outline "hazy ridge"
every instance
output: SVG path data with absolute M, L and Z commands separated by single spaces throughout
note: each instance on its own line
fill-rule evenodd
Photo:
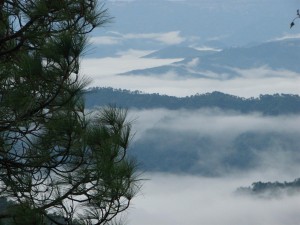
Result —
M 172 72 L 182 78 L 187 77 L 218 79 L 230 79 L 241 76 L 241 72 L 238 70 L 245 70 L 262 67 L 271 68 L 280 72 L 286 70 L 299 73 L 298 60 L 300 56 L 300 39 L 286 39 L 284 40 L 271 41 L 251 46 L 235 47 L 226 48 L 222 50 L 214 51 L 208 50 L 204 51 L 200 51 L 192 48 L 176 46 L 173 46 L 165 48 L 144 57 L 163 58 L 184 58 L 183 60 L 172 64 L 158 67 L 129 71 L 122 75 L 150 76 L 157 76 Z
M 159 108 L 174 109 L 172 110 L 185 108 L 186 109 L 217 108 L 224 110 L 232 110 L 244 113 L 259 112 L 266 115 L 296 114 L 300 112 L 300 95 L 283 94 L 261 95 L 257 98 L 244 98 L 219 92 L 215 92 L 203 94 L 198 94 L 185 97 L 178 97 L 156 94 L 141 93 L 140 91 L 133 91 L 103 87 L 98 87 L 96 88 L 91 88 L 86 91 L 85 96 L 86 104 L 87 108 L 92 108 L 98 106 L 102 106 L 110 104 L 127 108 L 148 109 Z

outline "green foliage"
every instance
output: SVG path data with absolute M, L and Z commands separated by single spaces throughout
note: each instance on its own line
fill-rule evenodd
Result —
M 129 207 L 130 202 L 138 187 L 135 163 L 127 158 L 128 143 L 131 135 L 131 126 L 126 119 L 126 110 L 110 107 L 97 110 L 92 116 L 86 115 L 83 94 L 87 82 L 79 78 L 80 58 L 86 47 L 87 34 L 110 20 L 105 8 L 92 0 L 53 0 L 49 1 L 39 0 L 19 1 L 5 0 L 0 2 L 0 168 L 0 197 L 10 200 L 11 204 L 0 210 L 0 220 L 5 224 L 40 224 L 44 222 L 54 224 L 106 224 Z

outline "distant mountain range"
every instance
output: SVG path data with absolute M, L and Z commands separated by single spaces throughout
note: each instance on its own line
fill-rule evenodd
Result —
M 142 57 L 145 58 L 158 58 L 162 59 L 177 58 L 183 58 L 198 57 L 202 57 L 210 55 L 216 52 L 216 51 L 220 51 L 217 49 L 215 50 L 211 49 L 203 50 L 199 50 L 194 48 L 182 46 L 173 45 L 175 46 L 170 46 L 154 52 L 145 56 Z
M 228 79 L 240 76 L 239 69 L 245 70 L 262 67 L 266 67 L 275 70 L 287 70 L 296 72 L 300 72 L 299 62 L 300 54 L 300 39 L 286 39 L 284 40 L 268 42 L 253 46 L 247 47 L 243 47 L 227 48 L 221 51 L 214 51 L 210 50 L 202 51 L 188 47 L 172 46 L 155 52 L 143 57 L 164 58 L 184 58 L 183 60 L 172 64 L 151 68 L 129 71 L 122 75 L 128 75 L 159 76 L 168 73 L 173 73 L 182 78 L 187 77 L 221 79 Z
M 287 94 L 262 95 L 258 98 L 243 98 L 219 92 L 215 92 L 203 94 L 199 94 L 180 98 L 172 96 L 153 94 L 147 94 L 137 91 L 133 91 L 109 88 L 98 88 L 91 88 L 87 90 L 86 89 L 85 98 L 87 108 L 92 108 L 98 106 L 102 106 L 110 104 L 128 108 L 147 109 L 155 108 L 178 109 L 184 108 L 189 109 L 212 108 L 219 108 L 223 110 L 234 110 L 242 113 L 259 112 L 266 115 L 295 114 L 300 113 L 300 96 Z

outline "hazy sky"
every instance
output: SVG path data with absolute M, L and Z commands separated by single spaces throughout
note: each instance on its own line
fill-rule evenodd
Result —
M 278 40 L 293 37 L 300 38 L 300 22 L 293 29 L 289 29 L 290 22 L 296 15 L 296 10 L 300 3 L 298 0 L 283 1 L 279 0 L 231 0 L 227 1 L 215 0 L 185 0 L 179 1 L 157 0 L 150 1 L 140 0 L 108 0 L 106 5 L 114 18 L 112 23 L 93 32 L 90 40 L 92 44 L 82 62 L 82 74 L 92 78 L 91 86 L 102 86 L 143 91 L 149 93 L 158 93 L 179 96 L 184 96 L 215 91 L 220 91 L 231 94 L 246 97 L 257 96 L 261 94 L 283 93 L 300 94 L 300 75 L 290 71 L 281 70 L 275 71 L 267 67 L 251 68 L 247 70 L 239 71 L 240 77 L 228 80 L 200 79 L 180 79 L 178 74 L 171 71 L 160 77 L 154 76 L 141 77 L 125 76 L 118 76 L 118 74 L 137 69 L 142 69 L 165 65 L 182 59 L 152 59 L 140 58 L 152 52 L 173 45 L 179 45 L 192 47 L 200 49 L 215 48 L 219 49 L 232 46 L 241 46 L 273 40 Z

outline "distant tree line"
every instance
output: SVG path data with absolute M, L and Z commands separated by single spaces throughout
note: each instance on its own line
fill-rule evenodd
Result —
M 300 95 L 286 94 L 261 95 L 257 98 L 244 98 L 219 92 L 215 92 L 203 94 L 198 94 L 185 97 L 178 97 L 156 94 L 146 94 L 139 91 L 132 91 L 119 89 L 115 89 L 108 87 L 98 87 L 86 90 L 85 95 L 86 104 L 87 108 L 92 108 L 109 104 L 117 105 L 117 106 L 129 108 L 147 109 L 154 108 L 164 108 L 173 110 L 183 108 L 189 109 L 212 108 L 219 108 L 225 110 L 231 110 L 238 111 L 242 113 L 259 112 L 266 115 L 296 114 L 300 112 Z
M 281 194 L 286 194 L 290 195 L 299 194 L 300 192 L 300 178 L 298 178 L 291 182 L 277 182 L 279 181 L 273 182 L 260 182 L 262 181 L 255 182 L 250 186 L 252 187 L 244 187 L 238 188 L 237 193 L 249 194 L 264 197 L 277 197 L 283 195 Z

